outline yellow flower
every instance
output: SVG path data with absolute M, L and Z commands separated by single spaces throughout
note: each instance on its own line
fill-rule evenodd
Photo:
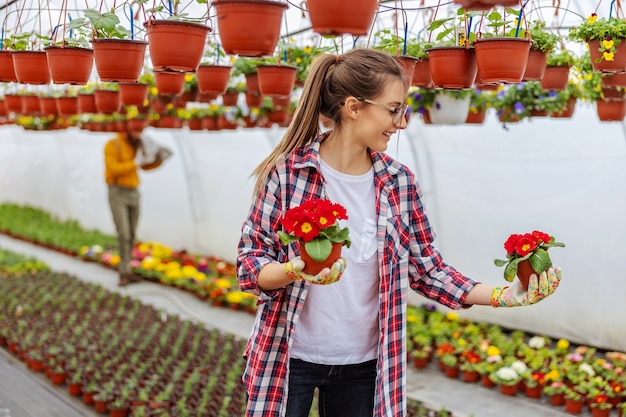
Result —
M 605 49 L 609 49 L 613 48 L 614 44 L 614 41 L 611 39 L 604 39 L 602 42 L 603 46 Z
M 497 346 L 493 345 L 490 345 L 487 349 L 487 355 L 490 356 L 498 356 L 501 354 L 500 350 Z
M 598 17 L 596 13 L 594 13 L 587 18 L 587 22 L 591 24 L 595 23 Z
M 189 265 L 182 267 L 182 272 L 183 276 L 188 277 L 194 277 L 197 272 L 198 272 L 196 268 L 193 266 Z
M 564 339 L 559 339 L 557 343 L 557 348 L 561 350 L 565 350 L 569 348 L 570 344 L 570 343 L 568 340 Z
M 165 271 L 165 276 L 170 279 L 177 279 L 182 278 L 182 273 L 180 269 L 169 269 Z
M 545 379 L 554 381 L 559 379 L 560 375 L 559 371 L 555 369 L 553 369 L 545 375 Z
M 186 83 L 190 83 L 194 81 L 194 74 L 190 73 L 186 73 L 184 78 Z
M 614 59 L 614 53 L 609 51 L 605 51 L 603 54 L 604 59 L 607 61 L 613 61 Z
M 295 59 L 295 61 L 298 65 L 299 64 L 302 62 L 302 58 L 298 57 Z
M 89 248 L 88 246 L 82 246 L 80 249 L 79 253 L 80 255 L 84 255 L 88 252 Z
M 455 321 L 458 320 L 459 317 L 457 313 L 455 312 L 449 312 L 446 314 L 446 318 L 451 321 Z
M 313 47 L 307 46 L 303 48 L 303 52 L 308 54 L 312 52 L 312 48 Z
M 231 287 L 231 283 L 228 279 L 222 278 L 215 280 L 215 284 L 218 288 L 225 289 L 229 288 Z
M 198 271 L 194 274 L 193 279 L 197 282 L 204 282 L 207 278 L 206 274 Z
M 110 264 L 114 266 L 120 263 L 121 259 L 119 255 L 112 255 L 109 262 L 110 262 Z
M 244 297 L 244 296 L 243 292 L 239 291 L 234 291 L 226 294 L 226 300 L 230 303 L 235 304 L 239 304 L 243 301 Z
M 154 86 L 150 88 L 150 95 L 154 96 L 158 95 L 158 89 Z

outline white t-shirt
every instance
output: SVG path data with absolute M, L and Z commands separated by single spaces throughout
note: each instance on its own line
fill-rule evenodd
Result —
M 342 255 L 347 261 L 346 269 L 339 282 L 328 285 L 311 285 L 296 327 L 291 352 L 291 357 L 318 364 L 338 365 L 355 364 L 377 358 L 379 334 L 378 310 L 379 306 L 379 280 L 376 232 L 375 192 L 373 174 L 373 169 L 363 175 L 355 176 L 344 174 L 335 170 L 320 160 L 322 174 L 326 179 L 326 190 L 328 199 L 345 207 L 349 219 L 340 221 L 342 227 L 348 226 L 350 231 L 351 248 L 342 247 Z

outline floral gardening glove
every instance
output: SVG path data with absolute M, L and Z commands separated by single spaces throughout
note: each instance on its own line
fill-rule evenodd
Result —
M 560 283 L 561 277 L 561 272 L 560 268 L 554 268 L 550 267 L 547 271 L 542 272 L 538 278 L 536 274 L 530 275 L 528 291 L 525 291 L 518 279 L 511 287 L 497 287 L 493 290 L 491 298 L 491 305 L 494 307 L 506 307 L 525 306 L 534 304 L 551 295 L 556 289 Z
M 346 267 L 346 261 L 344 258 L 340 258 L 329 268 L 324 268 L 316 275 L 312 275 L 302 272 L 305 266 L 305 264 L 299 256 L 285 263 L 285 271 L 290 278 L 295 281 L 298 280 L 304 280 L 313 284 L 327 285 L 339 281 Z

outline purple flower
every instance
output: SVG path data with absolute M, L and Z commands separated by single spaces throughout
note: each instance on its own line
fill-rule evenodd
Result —
M 517 114 L 521 114 L 523 113 L 525 109 L 524 105 L 520 102 L 516 102 L 514 108 L 514 112 Z

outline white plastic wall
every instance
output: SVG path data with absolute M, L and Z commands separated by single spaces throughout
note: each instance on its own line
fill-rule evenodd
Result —
M 501 268 L 494 267 L 493 258 L 504 257 L 503 243 L 510 233 L 522 233 L 538 229 L 553 235 L 568 247 L 551 249 L 552 260 L 563 269 L 563 281 L 556 295 L 535 306 L 513 309 L 475 307 L 461 313 L 467 317 L 607 348 L 626 351 L 626 247 L 623 243 L 626 232 L 626 145 L 622 123 L 598 123 L 594 108 L 579 104 L 574 119 L 538 119 L 510 125 L 505 130 L 491 113 L 483 126 L 428 126 L 415 119 L 404 133 L 391 141 L 387 152 L 412 168 L 419 178 L 431 222 L 438 237 L 436 242 L 448 262 L 467 275 L 490 285 L 505 285 Z M 248 174 L 279 140 L 283 131 L 277 128 L 215 132 L 191 132 L 187 130 L 149 130 L 145 133 L 174 150 L 174 156 L 160 169 L 142 174 L 142 211 L 138 233 L 141 240 L 156 240 L 171 246 L 234 261 L 240 227 L 249 207 L 252 182 Z M 0 200 L 41 207 L 63 218 L 77 219 L 84 226 L 114 234 L 103 178 L 103 145 L 112 134 L 87 132 L 76 129 L 52 132 L 28 132 L 12 125 L 0 128 Z M 412 301 L 419 304 L 423 299 L 412 294 Z

